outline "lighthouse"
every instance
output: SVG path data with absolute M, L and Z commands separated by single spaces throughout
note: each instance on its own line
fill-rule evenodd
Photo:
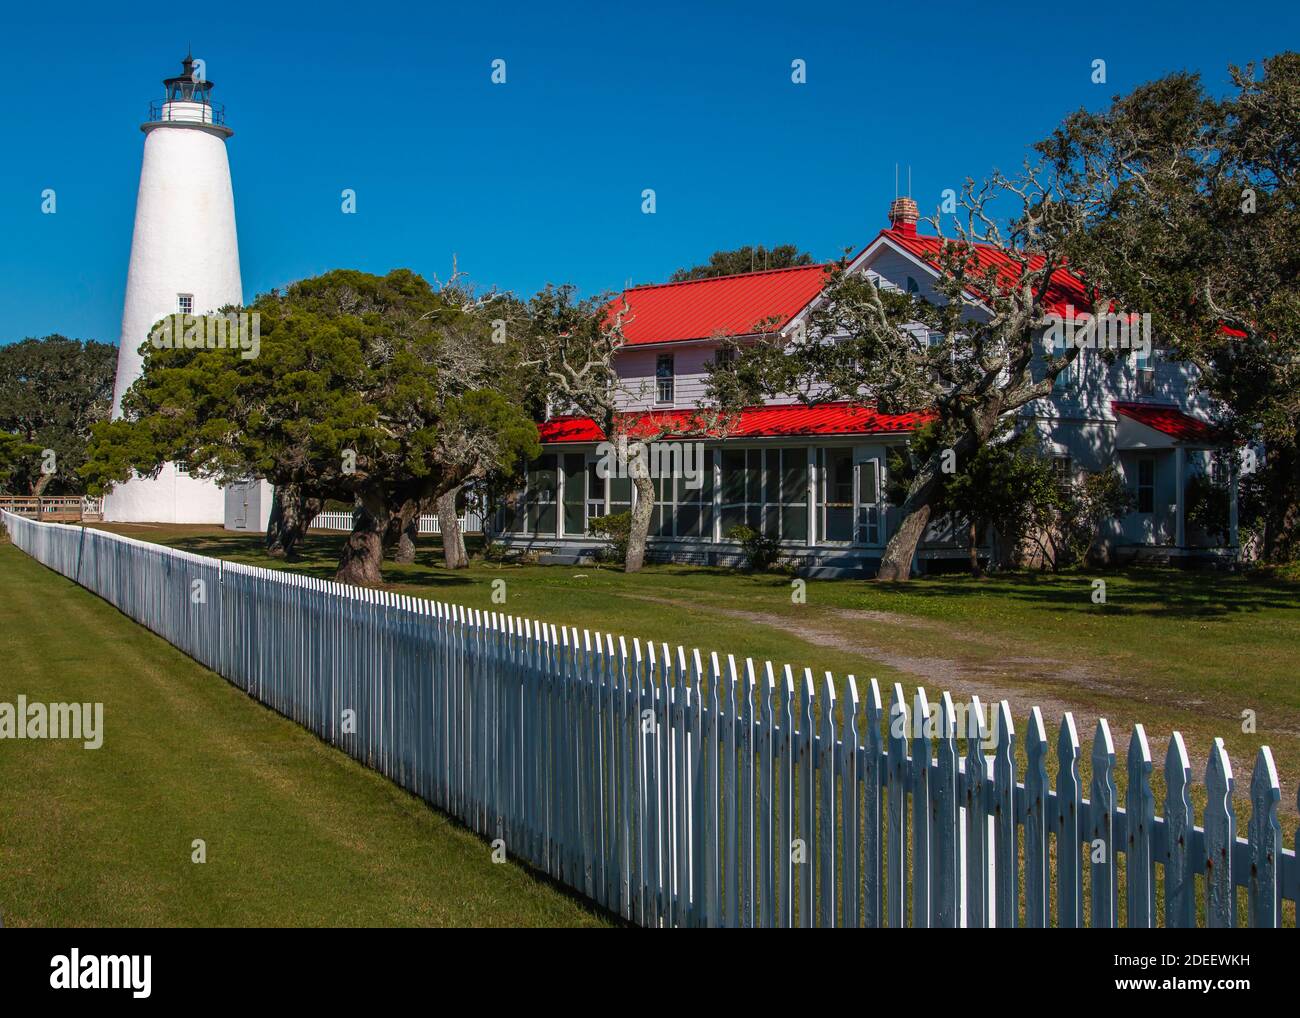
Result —
M 234 134 L 225 121 L 224 109 L 211 101 L 212 83 L 187 54 L 180 75 L 164 79 L 164 97 L 151 103 L 149 120 L 141 125 L 145 138 L 124 304 L 112 415 L 120 418 L 123 395 L 142 372 L 141 349 L 156 322 L 173 313 L 200 315 L 243 303 L 233 197 L 225 140 Z M 120 522 L 222 523 L 225 500 L 218 484 L 190 476 L 184 463 L 166 463 L 155 478 L 136 477 L 115 487 L 105 500 L 105 519 Z

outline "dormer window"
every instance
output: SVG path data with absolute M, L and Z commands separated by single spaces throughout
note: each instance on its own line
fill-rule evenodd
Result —
M 180 314 L 189 315 L 193 314 L 193 301 L 194 299 L 192 294 L 178 294 L 177 299 L 177 309 Z
M 670 404 L 674 402 L 675 388 L 675 379 L 674 356 L 670 354 L 663 354 L 658 356 L 656 366 L 656 403 L 663 404 Z

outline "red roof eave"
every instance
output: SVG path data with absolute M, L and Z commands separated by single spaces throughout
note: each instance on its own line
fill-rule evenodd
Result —
M 811 405 L 760 406 L 741 410 L 726 433 L 709 435 L 690 429 L 696 410 L 666 410 L 622 415 L 630 435 L 660 432 L 681 437 L 732 439 L 782 438 L 909 434 L 934 418 L 933 413 L 882 414 L 869 407 L 840 402 Z M 606 436 L 592 419 L 579 416 L 556 417 L 538 425 L 542 445 L 604 442 Z
M 1111 410 L 1118 416 L 1124 416 L 1181 442 L 1214 443 L 1220 439 L 1220 434 L 1210 423 L 1190 415 L 1173 406 L 1112 401 Z

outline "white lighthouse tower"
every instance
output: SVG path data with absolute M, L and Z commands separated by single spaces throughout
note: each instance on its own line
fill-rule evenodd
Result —
M 113 416 L 119 418 L 124 394 L 141 373 L 143 360 L 140 350 L 157 321 L 175 312 L 203 314 L 243 302 L 232 188 L 225 142 L 234 132 L 225 124 L 224 110 L 210 101 L 213 84 L 197 71 L 192 56 L 186 55 L 181 76 L 164 79 L 165 97 L 151 104 L 149 121 L 140 126 L 146 137 L 137 201 L 114 392 Z M 222 490 L 215 483 L 189 476 L 183 464 L 166 463 L 156 478 L 136 478 L 115 487 L 105 500 L 106 520 L 125 522 L 222 523 L 224 506 Z

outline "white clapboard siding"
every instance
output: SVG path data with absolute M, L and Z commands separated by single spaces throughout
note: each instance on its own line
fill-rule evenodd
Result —
M 862 683 L 736 658 L 643 642 L 214 559 L 100 531 L 34 521 L 4 512 L 2 521 L 17 548 L 93 592 L 252 696 L 462 822 L 482 837 L 632 923 L 648 926 L 1110 926 L 1281 925 L 1284 902 L 1296 902 L 1300 871 L 1279 825 L 1280 783 L 1269 748 L 1260 748 L 1249 779 L 1246 837 L 1237 837 L 1234 774 L 1221 739 L 1210 746 L 1202 826 L 1194 822 L 1189 757 L 1179 732 L 1169 738 L 1161 818 L 1152 795 L 1153 758 L 1145 729 L 1137 724 L 1128 742 L 1124 795 L 1116 788 L 1116 748 L 1104 718 L 1085 749 L 1070 713 L 1060 721 L 1055 789 L 1047 779 L 1048 740 L 1042 711 L 1033 707 L 1023 730 L 1025 770 L 1018 781 L 1015 727 L 1008 703 L 957 705 L 946 691 L 934 702 L 895 683 L 886 712 L 876 679 Z M 1092 778 L 1085 798 L 1078 765 L 1089 751 Z M 1124 910 L 1118 900 L 1120 865 L 1125 876 Z

